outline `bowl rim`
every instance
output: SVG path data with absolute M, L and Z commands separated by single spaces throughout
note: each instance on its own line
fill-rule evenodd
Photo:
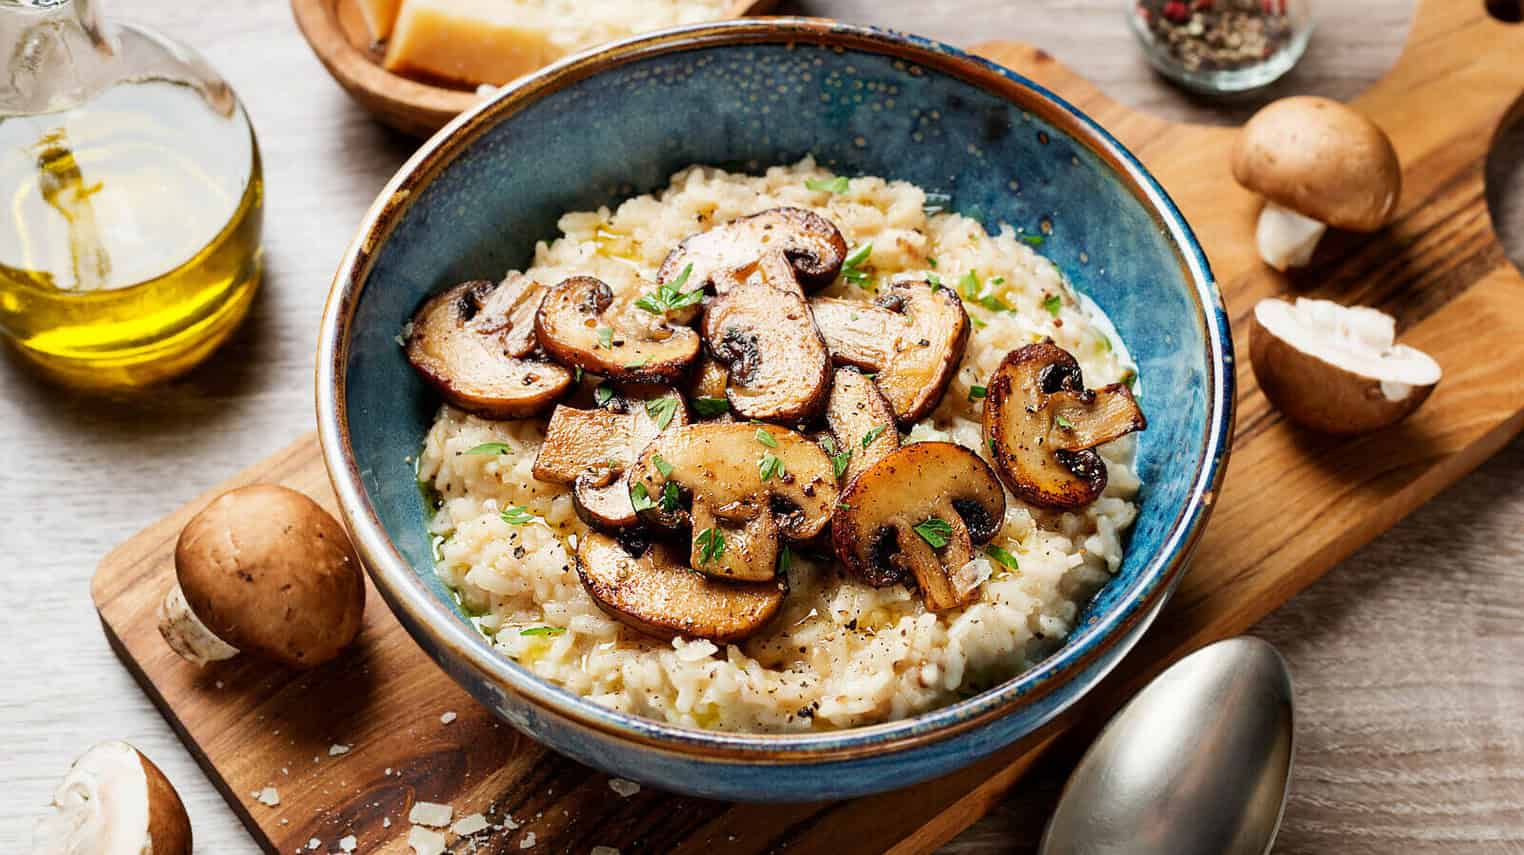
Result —
M 376 587 L 415 640 L 459 682 L 464 668 L 536 709 L 598 733 L 658 751 L 703 759 L 762 764 L 821 763 L 863 755 L 896 752 L 946 740 L 989 723 L 1068 684 L 1100 660 L 1103 677 L 1127 651 L 1099 660 L 1140 622 L 1149 621 L 1175 587 L 1211 513 L 1226 468 L 1235 403 L 1234 356 L 1226 310 L 1202 248 L 1178 208 L 1140 161 L 1091 118 L 1031 79 L 952 46 L 916 36 L 818 18 L 754 18 L 690 25 L 647 33 L 568 57 L 508 86 L 451 121 L 415 153 L 390 180 L 366 214 L 335 275 L 321 321 L 315 378 L 318 430 L 323 457 L 347 527 Z M 1168 236 L 1191 293 L 1203 338 L 1208 379 L 1202 450 L 1196 461 L 1188 500 L 1179 508 L 1160 546 L 1114 608 L 1077 628 L 1059 650 L 1035 666 L 976 696 L 903 719 L 832 731 L 792 734 L 707 731 L 612 710 L 542 679 L 500 653 L 434 595 L 390 540 L 363 486 L 350 442 L 345 383 L 352 320 L 377 252 L 419 192 L 461 152 L 491 127 L 540 99 L 598 73 L 652 57 L 701 48 L 762 43 L 815 45 L 885 55 L 946 74 L 990 92 L 1050 123 L 1105 162 Z

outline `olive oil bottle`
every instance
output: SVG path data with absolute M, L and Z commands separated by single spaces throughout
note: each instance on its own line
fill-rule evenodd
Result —
M 259 281 L 263 186 L 258 144 L 245 112 L 228 86 L 195 52 L 131 24 L 113 28 L 98 17 L 92 0 L 0 0 L 0 51 L 10 47 L 8 77 L 0 80 L 0 327 L 20 352 L 54 376 L 76 385 L 99 387 L 134 387 L 180 374 L 205 358 L 235 329 L 247 312 Z

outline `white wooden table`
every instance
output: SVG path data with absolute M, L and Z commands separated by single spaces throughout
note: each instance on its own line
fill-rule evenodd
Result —
M 10 357 L 0 362 L 0 735 L 0 852 L 26 851 L 32 820 L 71 759 L 89 744 L 109 737 L 130 739 L 163 766 L 187 800 L 202 853 L 254 853 L 254 845 L 108 648 L 86 592 L 96 560 L 113 545 L 199 492 L 312 428 L 312 352 L 322 300 L 342 250 L 367 204 L 412 145 L 372 124 L 325 75 L 294 28 L 284 0 L 235 0 L 210 6 L 173 0 L 119 0 L 107 10 L 173 33 L 204 51 L 242 94 L 261 136 L 267 177 L 266 283 L 248 324 L 211 363 L 180 382 L 126 399 L 83 398 L 35 380 Z M 1516 442 L 1498 458 L 1350 560 L 1255 630 L 1278 644 L 1290 660 L 1299 690 L 1298 768 L 1279 853 L 1524 852 L 1524 443 Z M 1127 102 L 1174 117 L 1231 122 L 1250 108 L 1192 103 L 1146 71 L 1121 19 L 1122 0 L 809 0 L 790 9 L 914 31 L 963 45 L 994 37 L 1022 39 L 1043 46 Z M 1320 2 L 1324 22 L 1307 59 L 1284 89 L 1349 97 L 1376 79 L 1395 57 L 1412 7 L 1408 0 Z M 1066 771 L 1057 760 L 947 849 L 958 854 L 1031 850 Z M 1491 196 L 1516 263 L 1524 255 L 1524 147 L 1494 165 Z

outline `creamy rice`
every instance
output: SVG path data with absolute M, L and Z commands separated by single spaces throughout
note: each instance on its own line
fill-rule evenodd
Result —
M 544 435 L 544 419 L 491 422 L 445 406 L 427 435 L 418 477 L 437 491 L 441 504 L 432 522 L 438 571 L 501 651 L 539 676 L 610 707 L 682 725 L 735 731 L 792 732 L 856 726 L 914 715 L 1009 678 L 1044 658 L 1069 634 L 1083 605 L 1121 564 L 1121 534 L 1136 516 L 1132 436 L 1100 448 L 1111 475 L 1103 497 L 1078 512 L 1059 512 L 1031 507 L 1011 496 L 1004 524 L 993 542 L 1018 558 L 1019 570 L 980 557 L 978 570 L 989 575 L 976 604 L 940 614 L 925 611 L 918 594 L 902 585 L 875 589 L 845 577 L 834 561 L 796 554 L 789 576 L 791 592 L 779 617 L 761 635 L 722 647 L 703 639 L 662 641 L 640 635 L 603 613 L 582 588 L 574 564 L 575 541 L 588 530 L 575 514 L 568 488 L 535 480 L 530 470 Z M 1085 312 L 1056 269 L 1008 225 L 992 238 L 977 221 L 952 213 L 926 214 L 924 190 L 909 184 L 859 176 L 839 195 L 805 186 L 833 176 L 809 159 L 753 177 L 698 166 L 678 173 L 665 191 L 628 200 L 616 209 L 566 214 L 558 223 L 564 237 L 538 245 L 529 276 L 551 285 L 577 273 L 599 276 L 616 291 L 648 289 L 663 258 L 682 238 L 709 226 L 782 204 L 813 209 L 836 223 L 853 249 L 871 241 L 870 264 L 879 280 L 935 277 L 956 288 L 973 272 L 984 292 L 1012 309 L 998 312 L 975 300 L 965 302 L 974 322 L 963 363 L 936 412 L 912 428 L 906 441 L 951 440 L 988 456 L 980 435 L 981 400 L 970 401 L 970 387 L 984 384 L 1008 351 L 1049 336 L 1077 357 L 1092 388 L 1123 380 L 1131 369 L 1124 352 Z M 499 517 L 502 509 L 524 504 L 540 521 L 514 527 Z M 871 301 L 873 293 L 840 280 L 823 294 Z M 497 456 L 464 453 L 485 442 L 506 442 L 512 451 Z

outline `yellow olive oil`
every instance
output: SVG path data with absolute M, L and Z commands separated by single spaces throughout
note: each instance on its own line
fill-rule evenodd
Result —
M 242 108 L 225 87 L 219 92 L 163 80 L 118 84 L 81 106 L 65 111 L 13 117 L 0 115 L 0 326 L 24 355 L 69 383 L 97 387 L 137 386 L 179 374 L 202 360 L 234 330 L 248 309 L 259 280 L 263 190 L 258 146 Z

